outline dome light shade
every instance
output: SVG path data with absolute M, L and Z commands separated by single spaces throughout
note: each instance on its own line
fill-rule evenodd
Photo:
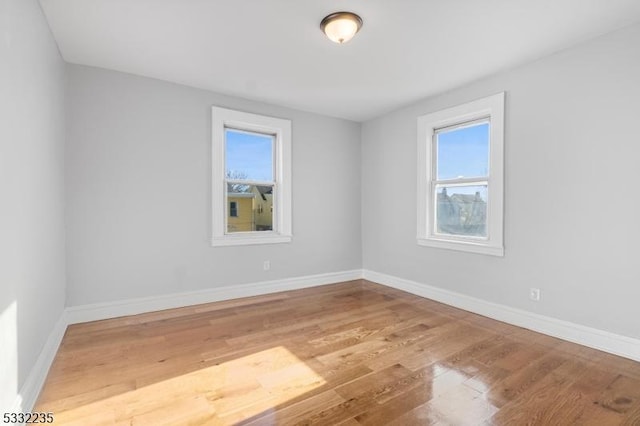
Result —
M 341 44 L 347 42 L 352 39 L 362 26 L 363 22 L 359 16 L 350 12 L 336 12 L 325 17 L 321 22 L 320 26 L 322 30 L 331 41 Z

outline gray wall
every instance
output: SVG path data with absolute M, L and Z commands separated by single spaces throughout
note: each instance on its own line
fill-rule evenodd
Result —
M 65 267 L 63 162 L 64 158 L 64 66 L 39 5 L 36 0 L 1 0 L 0 6 L 0 260 L 0 412 L 8 411 L 63 310 L 65 294 Z
M 68 64 L 67 214 L 68 232 L 68 306 L 165 294 L 267 280 L 357 269 L 361 267 L 360 207 L 360 124 L 219 95 L 205 91 L 121 73 Z M 210 246 L 210 167 L 211 105 L 291 119 L 293 128 L 293 242 L 288 244 L 214 248 Z M 271 271 L 262 271 L 263 260 L 271 260 Z
M 362 208 L 363 262 L 364 268 L 435 286 L 494 302 L 638 338 L 640 334 L 638 303 L 640 299 L 640 272 L 638 268 L 640 232 L 640 120 L 640 26 L 636 25 L 533 63 L 427 100 L 365 123 L 362 132 L 362 167 L 363 179 Z M 416 246 L 416 118 L 420 115 L 496 93 L 506 90 L 506 162 L 505 257 L 501 258 Z M 541 287 L 543 299 L 537 304 L 528 300 L 528 287 Z

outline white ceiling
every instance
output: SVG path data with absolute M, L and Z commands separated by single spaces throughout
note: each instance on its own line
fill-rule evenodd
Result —
M 640 0 L 213 0 L 40 0 L 64 59 L 68 62 L 106 68 L 193 86 L 217 92 L 359 121 L 367 120 L 422 98 L 442 92 L 507 68 L 539 58 L 593 37 L 640 21 Z M 362 30 L 349 44 L 337 45 L 326 39 L 318 27 L 324 15 L 341 10 L 355 11 L 365 20 Z

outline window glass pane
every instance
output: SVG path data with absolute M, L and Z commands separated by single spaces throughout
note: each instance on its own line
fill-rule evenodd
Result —
M 239 191 L 235 191 L 232 183 L 227 184 L 227 204 L 229 207 L 227 213 L 227 233 L 263 231 L 273 231 L 273 199 L 274 187 L 271 185 L 238 185 Z
M 233 129 L 225 129 L 225 153 L 226 177 L 229 179 L 263 181 L 273 181 L 273 156 L 274 136 L 235 130 Z
M 442 185 L 436 185 L 436 233 L 453 235 L 487 237 L 487 232 L 486 220 L 487 212 L 487 185 L 450 186 Z
M 437 180 L 488 176 L 489 162 L 489 133 L 490 125 L 487 121 L 470 126 L 437 132 L 437 166 Z

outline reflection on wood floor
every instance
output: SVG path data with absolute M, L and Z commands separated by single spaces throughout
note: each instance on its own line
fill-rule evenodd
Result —
M 53 411 L 56 424 L 100 425 L 225 424 L 422 425 L 438 424 L 447 425 L 598 425 L 640 425 L 640 363 L 542 335 L 369 282 L 357 281 L 69 326 L 34 411 Z

